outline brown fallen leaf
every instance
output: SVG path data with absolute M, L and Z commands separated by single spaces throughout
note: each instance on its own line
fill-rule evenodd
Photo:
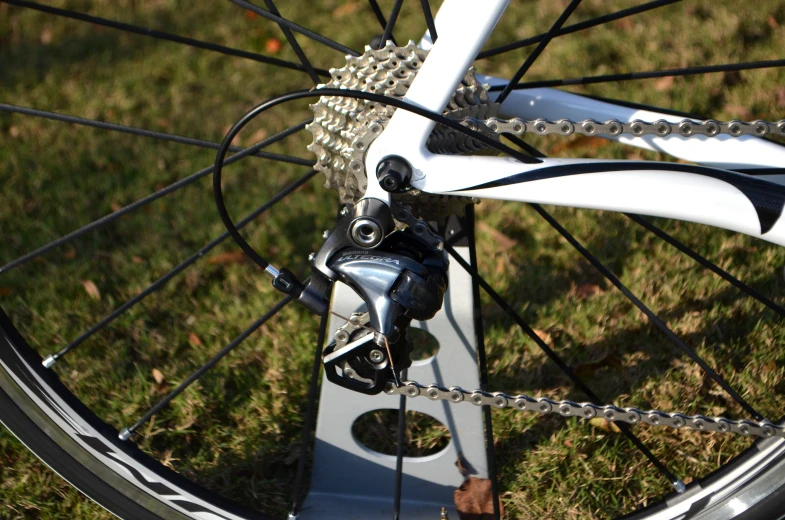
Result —
M 10 126 L 8 130 L 9 135 L 13 138 L 15 138 L 19 136 L 20 135 L 20 131 L 18 127 L 14 126 Z
M 775 17 L 773 15 L 769 14 L 767 17 L 767 25 L 772 29 L 776 29 L 779 27 L 779 23 Z
M 563 140 L 549 149 L 550 154 L 554 155 L 569 149 L 577 149 L 586 148 L 596 150 L 609 144 L 608 140 L 598 137 L 582 135 L 578 137 L 570 140 Z
M 110 207 L 114 213 L 122 209 L 123 206 L 116 202 L 112 202 L 111 204 L 110 202 Z
M 241 263 L 245 261 L 245 253 L 241 250 L 234 251 L 229 251 L 210 257 L 207 261 L 211 264 L 232 264 Z
M 517 241 L 511 238 L 500 231 L 490 226 L 484 222 L 480 221 L 477 226 L 480 230 L 487 233 L 491 235 L 501 248 L 505 250 L 514 247 L 519 243 Z
M 575 292 L 576 296 L 580 298 L 589 298 L 589 297 L 604 293 L 603 289 L 597 284 L 586 283 L 580 285 L 576 287 Z
M 540 329 L 533 329 L 533 330 L 538 337 L 544 342 L 548 345 L 551 346 L 553 345 L 552 336 L 547 332 Z
M 140 264 L 144 262 L 144 261 L 141 257 L 137 256 L 132 256 L 132 262 L 138 264 Z
M 619 29 L 626 32 L 630 31 L 634 27 L 634 23 L 632 19 L 627 17 L 615 21 L 614 26 Z
M 659 92 L 667 91 L 671 89 L 675 80 L 674 76 L 666 76 L 661 78 L 654 82 L 654 89 Z
M 469 477 L 454 493 L 454 501 L 460 520 L 487 520 L 492 519 L 494 514 L 493 497 L 490 480 L 473 477 Z M 499 506 L 501 516 L 503 516 L 503 507 L 500 501 Z
M 10 295 L 13 291 L 13 289 L 9 287 L 0 287 L 0 296 L 5 296 Z
M 188 340 L 190 345 L 195 347 L 203 345 L 199 337 L 194 333 L 190 333 L 188 337 Z
M 357 12 L 360 6 L 358 2 L 353 0 L 345 2 L 338 7 L 333 10 L 332 16 L 337 19 L 342 19 Z
M 49 45 L 52 41 L 52 33 L 51 28 L 47 27 L 46 27 L 41 31 L 40 36 L 40 40 L 41 44 L 45 45 Z
M 567 439 L 563 441 L 563 445 L 567 447 L 573 447 L 574 445 L 573 441 L 568 439 Z
M 245 145 L 250 145 L 255 144 L 265 139 L 268 134 L 266 129 L 263 128 L 258 130 L 249 136 L 247 140 L 243 141 L 247 144 Z
M 589 420 L 589 423 L 593 426 L 603 430 L 607 432 L 619 433 L 621 430 L 615 423 L 607 421 L 606 419 L 600 417 L 596 417 Z
M 250 10 L 245 10 L 244 15 L 245 18 L 249 20 L 251 20 L 257 18 L 259 15 L 256 13 Z
M 744 120 L 751 118 L 751 113 L 750 109 L 744 106 L 740 105 L 732 105 L 731 104 L 723 106 L 723 111 L 729 114 L 733 118 Z
M 164 380 L 165 380 L 164 376 L 161 371 L 156 368 L 152 368 L 152 375 L 157 384 L 159 385 L 163 384 Z
M 82 280 L 81 283 L 88 295 L 96 301 L 100 301 L 101 297 L 100 292 L 94 282 L 87 280 Z
M 77 255 L 77 250 L 74 248 L 68 248 L 63 252 L 62 257 L 67 260 L 73 260 Z
M 268 38 L 265 43 L 265 49 L 268 53 L 273 54 L 279 53 L 282 47 L 282 44 L 280 40 L 276 38 Z
M 785 105 L 785 87 L 781 86 L 775 89 L 776 100 L 778 105 L 783 106 L 781 105 Z

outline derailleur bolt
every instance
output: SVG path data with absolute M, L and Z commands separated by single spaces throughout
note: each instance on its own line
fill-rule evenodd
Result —
M 384 354 L 379 350 L 374 349 L 369 353 L 369 357 L 371 361 L 375 363 L 379 363 L 383 361 L 384 359 Z
M 376 175 L 382 189 L 388 192 L 398 192 L 405 191 L 409 186 L 410 181 L 412 177 L 412 167 L 406 160 L 398 156 L 387 156 L 378 164 Z

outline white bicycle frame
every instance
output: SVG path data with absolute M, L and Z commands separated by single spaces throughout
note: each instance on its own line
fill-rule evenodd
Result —
M 507 157 L 442 155 L 430 153 L 425 145 L 434 125 L 434 121 L 404 110 L 397 110 L 380 137 L 372 143 L 365 160 L 366 172 L 375 172 L 377 164 L 388 155 L 402 156 L 413 166 L 412 186 L 424 192 L 560 205 L 633 213 L 691 221 L 748 234 L 785 246 L 785 222 L 780 218 L 785 202 L 785 187 L 781 183 L 782 176 L 770 175 L 753 176 L 730 171 L 735 169 L 781 168 L 785 163 L 785 147 L 753 136 L 683 137 L 679 135 L 615 138 L 621 143 L 645 149 L 663 152 L 699 165 L 646 161 L 618 161 L 590 159 L 546 159 L 533 164 Z M 440 114 L 506 8 L 509 0 L 445 0 L 435 19 L 438 37 L 407 93 L 405 101 Z M 632 121 L 681 120 L 672 115 L 620 106 L 553 89 L 513 90 L 501 106 L 501 116 L 527 119 L 583 119 Z M 382 190 L 374 174 L 369 174 L 366 196 L 389 202 L 389 193 Z M 503 85 L 506 80 L 478 75 L 480 82 Z M 421 46 L 431 46 L 427 37 Z

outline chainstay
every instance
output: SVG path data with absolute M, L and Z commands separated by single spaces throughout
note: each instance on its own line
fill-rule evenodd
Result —
M 683 119 L 677 123 L 664 120 L 649 122 L 638 120 L 624 122 L 614 119 L 603 122 L 587 119 L 580 121 L 565 119 L 554 121 L 539 119 L 526 121 L 520 118 L 507 119 L 491 118 L 486 119 L 464 118 L 460 122 L 472 130 L 485 130 L 498 134 L 507 134 L 522 135 L 527 133 L 541 135 L 555 135 L 568 136 L 574 134 L 581 134 L 587 136 L 616 137 L 623 135 L 630 135 L 640 137 L 651 135 L 665 137 L 672 134 L 684 137 L 698 136 L 715 137 L 722 135 L 740 137 L 749 135 L 759 137 L 774 135 L 785 137 L 785 119 L 775 122 L 760 120 L 749 122 L 734 120 L 723 122 L 712 120 L 699 121 L 690 119 Z
M 447 388 L 437 385 L 426 386 L 414 381 L 406 381 L 398 388 L 391 381 L 385 389 L 385 393 L 392 395 L 403 395 L 411 398 L 424 396 L 432 400 L 440 400 L 458 404 L 464 402 L 479 406 L 487 405 L 499 409 L 507 408 L 544 414 L 555 414 L 567 417 L 577 417 L 589 420 L 596 417 L 603 418 L 610 422 L 623 422 L 631 424 L 646 424 L 677 429 L 684 428 L 721 433 L 730 433 L 751 437 L 785 437 L 785 426 L 772 423 L 768 421 L 733 420 L 721 417 L 709 417 L 701 415 L 689 415 L 652 410 L 645 411 L 634 408 L 624 408 L 611 405 L 598 405 L 590 403 L 578 403 L 566 400 L 554 400 L 546 397 L 536 398 L 525 395 L 509 395 L 502 392 L 487 392 L 480 390 L 468 391 L 458 387 Z

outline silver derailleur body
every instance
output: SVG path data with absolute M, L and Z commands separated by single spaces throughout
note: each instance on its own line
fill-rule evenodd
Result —
M 349 318 L 350 329 L 342 330 L 343 340 L 333 342 L 325 348 L 323 360 L 328 381 L 365 394 L 378 394 L 384 390 L 388 382 L 400 385 L 398 374 L 410 365 L 409 354 L 410 348 L 405 334 L 412 319 L 423 321 L 431 318 L 441 309 L 448 282 L 448 261 L 444 253 L 442 240 L 427 223 L 414 217 L 408 208 L 394 203 L 389 206 L 380 200 L 369 198 L 345 206 L 334 229 L 327 233 L 322 248 L 311 257 L 312 276 L 303 294 L 312 296 L 322 310 L 334 283 L 340 281 L 354 290 L 367 305 L 367 315 Z M 380 162 L 378 177 L 381 185 L 388 191 L 406 190 L 411 173 L 405 159 L 389 157 Z

